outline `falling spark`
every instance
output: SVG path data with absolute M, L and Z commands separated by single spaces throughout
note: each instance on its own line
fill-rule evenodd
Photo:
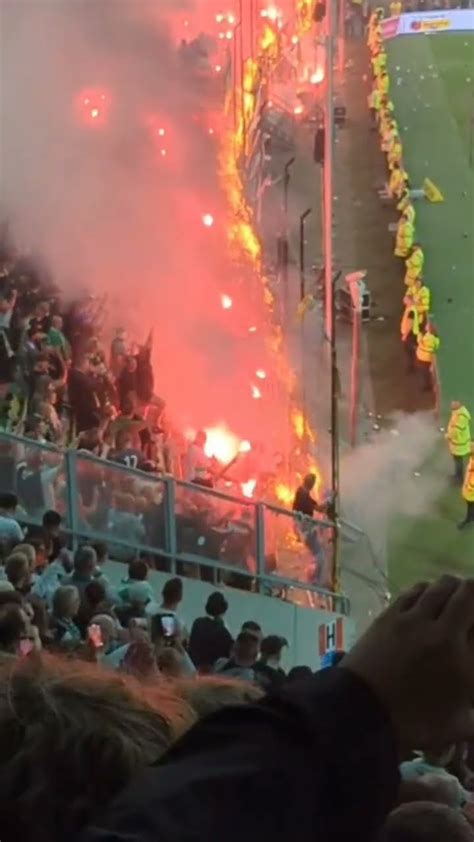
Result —
M 230 296 L 226 294 L 222 294 L 221 299 L 222 309 L 227 310 L 231 309 L 233 305 L 233 301 L 231 297 Z
M 242 455 L 242 453 L 246 453 L 251 451 L 251 443 L 247 440 L 242 440 L 239 447 L 239 451 Z
M 246 482 L 241 483 L 241 489 L 244 496 L 248 498 L 252 498 L 256 487 L 257 483 L 256 479 L 251 479 Z
M 291 43 L 294 45 L 298 44 L 299 40 L 298 36 L 294 35 L 291 39 Z
M 165 149 L 162 149 L 161 148 L 160 153 L 164 158 L 167 154 L 167 150 Z
M 87 105 L 90 103 L 90 99 L 89 98 L 85 98 L 84 100 L 84 104 Z
M 91 117 L 94 119 L 98 118 L 100 114 L 100 112 L 98 108 L 93 108 L 91 111 Z
M 233 32 L 230 30 L 228 30 L 225 34 L 225 38 L 228 40 L 232 40 L 233 38 Z
M 251 389 L 252 397 L 257 400 L 261 399 L 262 395 L 261 391 L 258 387 L 253 384 L 251 385 Z
M 300 115 L 302 114 L 304 110 L 304 106 L 301 104 L 294 107 L 294 114 L 296 115 Z
M 208 134 L 212 136 L 213 134 L 214 136 L 214 130 L 213 128 L 209 128 L 208 130 Z
M 216 73 L 220 73 L 222 70 L 222 66 L 220 65 L 216 65 L 215 67 L 215 71 Z
M 211 214 L 207 213 L 202 216 L 202 221 L 205 227 L 212 227 L 214 223 L 214 218 Z
M 265 371 L 262 369 L 257 369 L 257 370 L 255 373 L 257 378 L 262 379 L 260 380 L 265 380 L 267 376 Z
M 251 333 L 256 333 L 257 331 L 257 327 L 255 326 L 251 326 L 248 328 L 248 332 Z
M 228 23 L 232 25 L 236 22 L 235 16 L 231 13 L 229 15 L 228 13 L 227 19 Z
M 159 128 L 158 131 L 158 135 L 162 137 L 165 135 L 165 129 L 163 128 Z

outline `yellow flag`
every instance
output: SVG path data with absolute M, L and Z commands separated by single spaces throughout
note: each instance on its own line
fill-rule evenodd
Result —
M 427 199 L 431 202 L 435 203 L 439 203 L 444 201 L 444 197 L 439 189 L 429 178 L 425 178 L 423 183 L 423 187 L 424 193 Z

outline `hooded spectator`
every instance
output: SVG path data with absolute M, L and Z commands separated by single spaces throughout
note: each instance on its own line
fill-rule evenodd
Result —
M 193 623 L 190 636 L 189 649 L 190 656 L 198 671 L 208 674 L 212 669 L 219 658 L 229 658 L 233 644 L 233 639 L 224 622 L 224 618 L 228 608 L 228 603 L 221 592 L 217 591 L 210 594 L 206 603 L 206 616 L 196 619 Z

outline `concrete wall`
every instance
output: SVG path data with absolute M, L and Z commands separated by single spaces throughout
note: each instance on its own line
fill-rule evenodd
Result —
M 254 620 L 260 623 L 265 634 L 278 634 L 285 637 L 289 643 L 284 666 L 289 668 L 297 664 L 306 664 L 316 670 L 320 665 L 320 638 L 325 641 L 324 650 L 335 646 L 336 619 L 339 619 L 342 636 L 342 644 L 346 649 L 351 646 L 355 638 L 354 624 L 350 618 L 343 618 L 337 614 L 301 607 L 278 599 L 240 591 L 232 588 L 224 588 L 223 591 L 229 604 L 226 622 L 232 634 L 237 634 L 243 622 L 247 620 Z M 191 579 L 183 579 L 184 593 L 180 614 L 189 628 L 196 617 L 204 615 L 204 606 L 208 596 L 216 588 L 209 584 Z M 104 564 L 104 571 L 113 586 L 118 586 L 127 573 L 127 567 L 123 564 L 111 561 Z M 164 582 L 170 578 L 169 574 L 151 571 L 149 575 L 149 580 L 157 595 L 158 602 Z

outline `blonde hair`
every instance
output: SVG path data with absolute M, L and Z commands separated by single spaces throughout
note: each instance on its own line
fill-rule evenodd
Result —
M 34 571 L 36 560 L 36 552 L 35 548 L 32 544 L 26 543 L 22 543 L 15 546 L 14 549 L 15 554 L 20 553 L 26 557 L 28 561 L 29 565 L 30 571 Z
M 20 587 L 29 576 L 30 570 L 29 560 L 26 554 L 19 552 L 15 551 L 8 556 L 5 563 L 5 571 L 7 578 L 15 588 Z

